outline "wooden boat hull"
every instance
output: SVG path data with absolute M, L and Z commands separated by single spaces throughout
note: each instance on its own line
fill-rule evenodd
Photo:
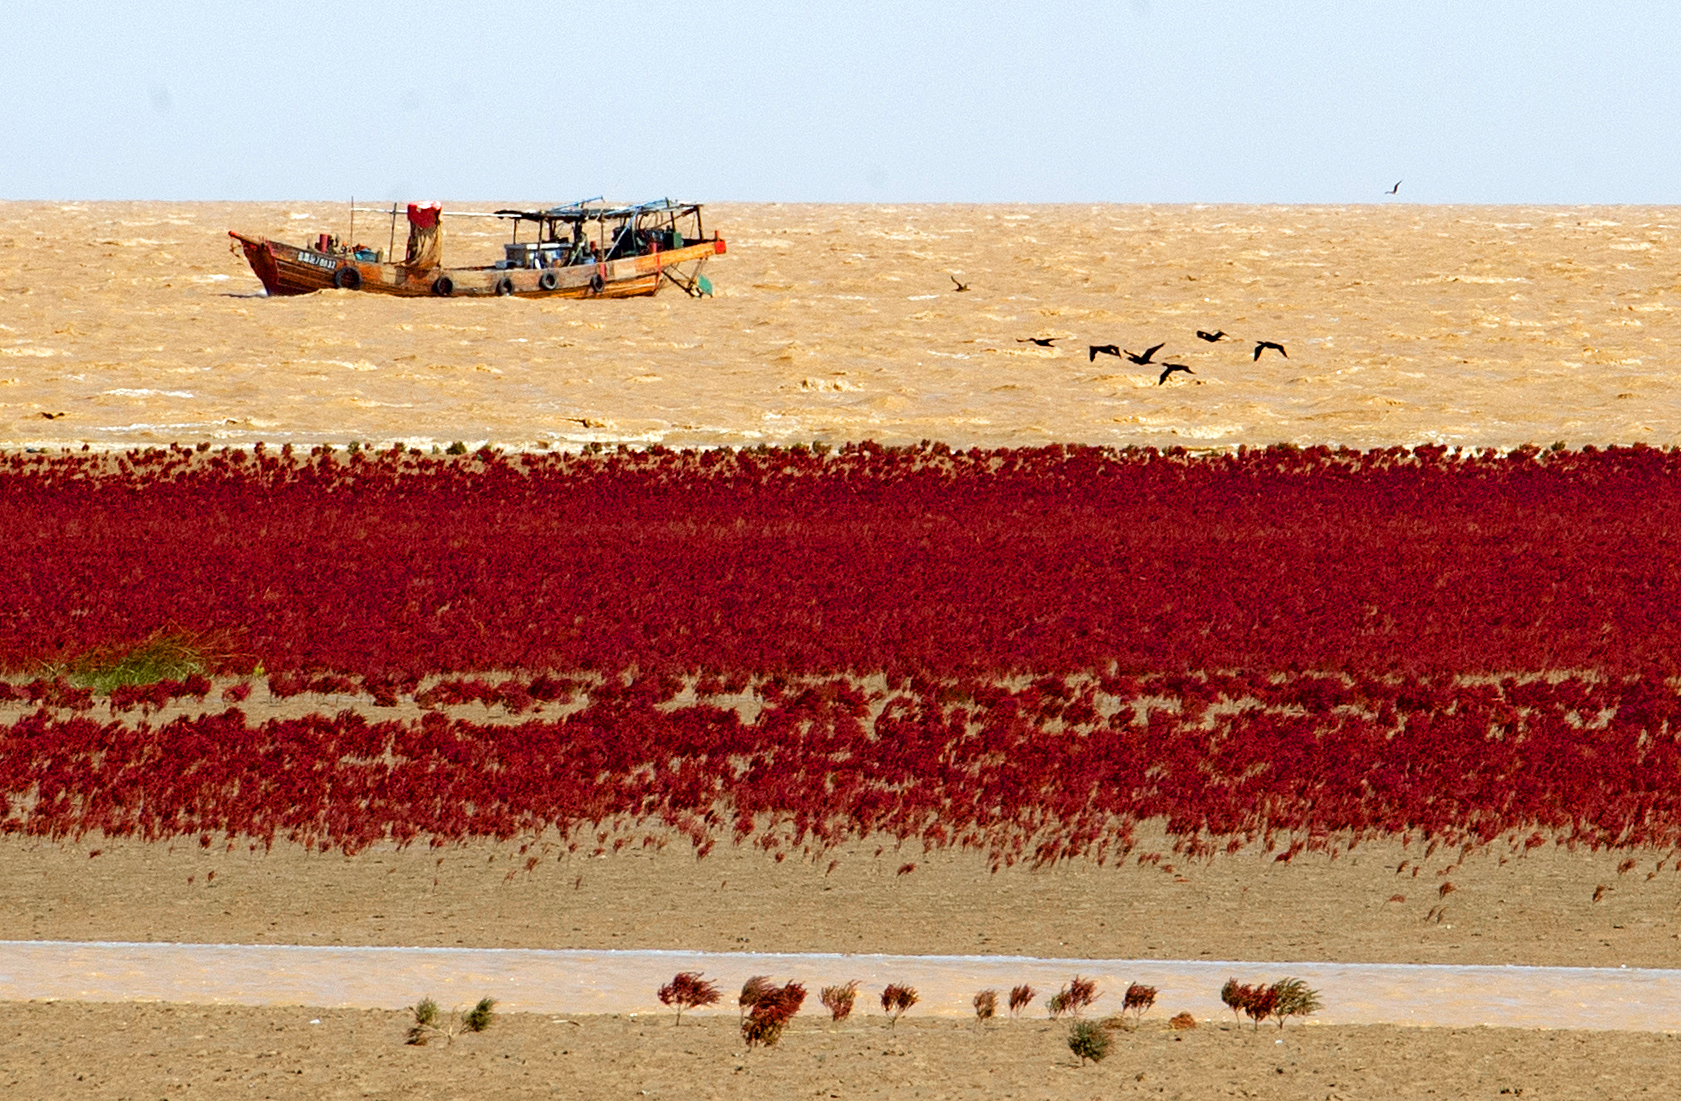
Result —
M 249 264 L 270 295 L 299 295 L 333 288 L 412 297 L 487 297 L 503 295 L 526 298 L 622 298 L 654 295 L 664 281 L 664 270 L 726 252 L 724 239 L 716 238 L 680 248 L 599 263 L 540 269 L 478 267 L 468 268 L 434 268 L 416 272 L 400 264 L 366 262 L 229 231 L 229 235 L 240 243 Z

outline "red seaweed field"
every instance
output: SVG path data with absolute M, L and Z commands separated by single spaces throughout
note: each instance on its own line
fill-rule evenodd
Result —
M 1676 730 L 1681 454 L 1648 448 L 1491 454 L 1274 448 L 1211 456 L 1082 448 L 963 452 L 864 445 L 844 449 L 429 456 L 406 450 L 12 455 L 0 470 L 0 667 L 9 670 L 0 751 L 4 828 L 38 834 L 227 835 L 356 849 L 383 839 L 445 842 L 555 828 L 588 848 L 649 842 L 653 825 L 686 833 L 702 851 L 721 838 L 810 852 L 872 832 L 985 850 L 998 862 L 1127 855 L 1140 822 L 1158 820 L 1191 855 L 1260 839 L 1279 856 L 1399 834 L 1458 844 L 1681 845 L 1681 730 Z M 206 640 L 216 676 L 96 694 L 56 678 L 65 661 L 167 632 Z M 314 714 L 257 720 L 241 709 L 250 678 L 279 699 L 314 692 Z

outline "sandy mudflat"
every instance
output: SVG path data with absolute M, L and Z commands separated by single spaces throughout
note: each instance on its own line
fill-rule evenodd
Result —
M 1013 446 L 1054 442 L 1211 446 L 1288 441 L 1366 446 L 1424 442 L 1491 445 L 1681 440 L 1676 208 L 1097 206 L 824 206 L 715 204 L 706 215 L 730 246 L 709 268 L 719 297 L 695 302 L 675 293 L 625 302 L 402 300 L 338 291 L 270 301 L 225 234 L 231 228 L 299 243 L 350 228 L 340 204 L 8 203 L 0 204 L 0 441 L 16 445 L 389 441 L 578 445 L 590 439 L 687 445 L 863 439 Z M 450 223 L 448 259 L 471 264 L 500 256 L 501 226 L 465 218 Z M 1141 350 L 1154 344 L 1196 372 L 1158 387 L 1155 370 L 1086 353 L 1088 343 Z M 385 248 L 389 224 L 361 218 L 357 237 Z M 1250 357 L 1255 339 L 1284 342 L 1290 358 Z M 1237 342 L 1207 345 L 1196 329 L 1230 332 Z M 1052 350 L 1017 342 L 1032 335 L 1062 338 Z M 456 202 L 445 209 L 495 209 L 500 203 Z
M 0 834 L 0 924 L 6 939 L 789 952 L 845 952 L 1109 959 L 1223 960 L 1681 968 L 1681 853 L 1572 851 L 1550 843 L 1519 856 L 1504 839 L 1462 859 L 1458 849 L 1368 841 L 1336 857 L 1304 851 L 1287 865 L 1257 848 L 1196 862 L 1172 855 L 1170 839 L 1142 832 L 1135 855 L 1163 852 L 1161 865 L 1072 863 L 1036 870 L 1020 865 L 992 874 L 983 853 L 896 846 L 891 837 L 781 861 L 759 848 L 722 843 L 701 861 L 685 837 L 625 826 L 598 844 L 595 831 L 579 833 L 577 853 L 555 834 L 439 848 L 380 846 L 348 857 L 279 842 L 268 852 L 246 840 L 182 838 L 158 843 L 93 836 L 67 842 Z M 366 706 L 358 695 L 274 697 L 260 681 L 241 707 L 253 722 Z M 154 723 L 229 705 L 185 700 L 149 716 Z M 470 703 L 447 711 L 473 721 L 514 721 L 501 710 Z M 371 717 L 413 719 L 422 712 L 407 699 L 401 707 L 369 710 Z M 0 721 L 15 722 L 30 710 L 17 702 L 0 709 Z
M 1574 853 L 1548 846 L 1502 864 L 1500 845 L 1441 875 L 1458 854 L 1436 854 L 1417 878 L 1394 868 L 1422 851 L 1371 842 L 1337 859 L 1303 853 L 1288 867 L 1256 852 L 1177 866 L 1172 873 L 1135 863 L 1102 869 L 1084 861 L 1038 872 L 1018 867 L 991 874 L 979 854 L 875 851 L 876 845 L 854 846 L 813 863 L 724 846 L 697 862 L 687 841 L 593 858 L 547 843 L 371 850 L 349 858 L 282 845 L 267 853 L 180 841 L 164 844 L 89 839 L 71 845 L 11 837 L 0 841 L 0 922 L 11 939 L 784 951 L 991 954 L 1056 957 L 1681 967 L 1681 882 L 1672 864 L 1648 881 L 1657 853 L 1618 875 L 1625 854 Z M 1446 882 L 1455 884 L 1441 922 L 1430 918 Z
M 1370 1027 L 1240 1027 L 1220 1021 L 1178 1034 L 1149 1018 L 1137 1033 L 1117 1033 L 1104 1063 L 1080 1067 L 1066 1048 L 1064 1027 L 1039 1018 L 997 1022 L 982 1033 L 971 1024 L 906 1018 L 891 1032 L 880 1017 L 833 1026 L 819 1018 L 797 1018 L 777 1048 L 746 1051 L 730 1017 L 700 1018 L 675 1026 L 670 1016 L 558 1018 L 509 1013 L 483 1033 L 420 1049 L 403 1045 L 406 1015 L 394 1012 L 220 1007 L 15 1003 L 7 1007 L 11 1035 L 0 1056 L 0 1087 L 11 1096 L 37 1098 L 613 1098 L 1078 1098 L 1106 1097 L 1394 1098 L 1399 1097 L 1652 1098 L 1681 1092 L 1681 1038 L 1662 1034 L 1566 1032 L 1493 1028 L 1465 1030 Z

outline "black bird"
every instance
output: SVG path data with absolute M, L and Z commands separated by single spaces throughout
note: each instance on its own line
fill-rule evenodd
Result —
M 1097 354 L 1105 354 L 1120 357 L 1122 353 L 1121 349 L 1112 343 L 1107 345 L 1099 345 L 1089 346 L 1089 361 L 1094 361 Z
M 1257 361 L 1264 350 L 1268 349 L 1272 349 L 1277 351 L 1286 358 L 1288 357 L 1285 347 L 1281 344 L 1270 341 L 1260 341 L 1255 344 L 1253 359 Z
M 57 413 L 41 412 L 40 416 L 51 421 L 65 416 L 66 414 L 62 412 Z
M 1017 338 L 1016 342 L 1025 343 L 1032 343 L 1038 346 L 1048 348 L 1052 347 L 1055 340 L 1060 338 L 1042 338 L 1034 337 L 1032 338 Z
M 1395 185 L 1386 193 L 1392 195 L 1398 194 L 1398 189 L 1403 181 L 1397 181 Z
M 1196 335 L 1201 339 L 1208 342 L 1218 342 L 1226 336 L 1223 330 L 1218 330 L 1212 333 L 1200 329 L 1196 331 Z
M 1138 365 L 1151 365 L 1153 355 L 1166 344 L 1164 342 L 1148 348 L 1142 354 L 1136 354 L 1123 350 L 1125 357 L 1131 362 Z
M 968 284 L 958 281 L 955 276 L 948 273 L 948 277 L 951 278 L 954 283 L 956 288 L 956 292 L 966 292 L 969 288 Z
M 1164 384 L 1172 373 L 1180 371 L 1190 374 L 1195 374 L 1187 365 L 1168 363 L 1165 367 L 1160 376 L 1158 382 L 1158 386 Z

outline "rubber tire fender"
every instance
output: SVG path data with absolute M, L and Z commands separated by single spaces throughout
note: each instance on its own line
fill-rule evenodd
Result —
M 363 281 L 359 269 L 353 265 L 348 264 L 339 267 L 333 272 L 332 281 L 336 288 L 354 291 L 360 289 Z
M 498 296 L 510 296 L 515 293 L 515 289 L 512 277 L 504 275 L 498 279 L 494 287 L 494 293 Z
M 599 271 L 591 275 L 590 284 L 591 291 L 597 294 L 601 294 L 605 286 L 605 282 Z
M 453 294 L 454 288 L 453 280 L 447 275 L 441 275 L 435 279 L 431 286 L 432 293 L 439 296 L 449 296 Z
M 540 289 L 547 291 L 553 291 L 559 286 L 559 278 L 558 273 L 551 269 L 545 270 L 538 277 L 538 285 Z

